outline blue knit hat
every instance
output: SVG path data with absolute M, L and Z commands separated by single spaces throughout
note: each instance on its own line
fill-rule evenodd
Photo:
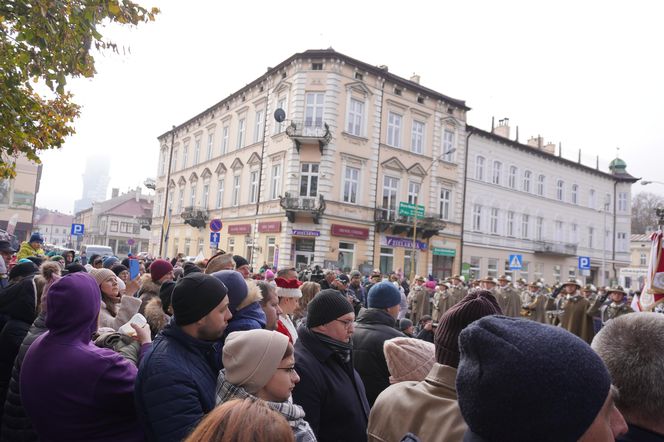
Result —
M 487 316 L 469 325 L 458 335 L 461 355 L 456 381 L 459 407 L 469 429 L 464 440 L 482 440 L 492 442 L 519 442 L 523 441 L 554 442 L 577 441 L 592 424 L 608 397 L 611 383 L 608 371 L 601 359 L 584 341 L 563 329 L 529 320 L 499 316 Z
M 44 242 L 44 238 L 42 234 L 38 232 L 34 232 L 31 236 L 28 242 L 28 243 L 37 242 L 41 244 L 45 243 Z
M 229 309 L 234 316 L 238 308 L 248 295 L 248 286 L 241 273 L 234 270 L 222 270 L 212 274 L 212 276 L 222 282 L 228 288 L 229 305 Z
M 103 259 L 103 267 L 109 269 L 111 269 L 115 264 L 119 262 L 118 258 L 114 256 L 108 256 Z
M 370 308 L 374 308 L 383 309 L 399 305 L 401 301 L 401 296 L 400 292 L 392 282 L 384 281 L 373 285 L 368 292 L 367 301 L 367 306 Z

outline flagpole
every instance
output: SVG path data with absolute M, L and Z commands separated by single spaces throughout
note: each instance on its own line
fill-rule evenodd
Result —
M 168 228 L 170 228 L 170 211 L 168 202 L 169 194 L 169 188 L 172 164 L 172 160 L 174 144 L 175 128 L 173 124 L 171 132 L 171 141 L 167 173 L 165 188 L 164 210 L 163 213 L 162 227 L 160 236 L 159 251 L 158 255 L 161 259 L 162 255 L 163 247 L 165 240 L 167 240 L 168 232 L 165 232 L 164 224 L 166 220 L 166 216 L 168 212 L 169 217 L 168 222 Z

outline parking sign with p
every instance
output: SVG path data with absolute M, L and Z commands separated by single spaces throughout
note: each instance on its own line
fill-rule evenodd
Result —
M 79 236 L 83 236 L 84 234 L 84 224 L 79 224 L 73 223 L 71 227 L 71 235 Z

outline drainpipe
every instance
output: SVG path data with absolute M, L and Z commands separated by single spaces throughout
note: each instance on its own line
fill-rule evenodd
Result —
M 472 132 L 468 132 L 466 136 L 465 155 L 465 159 L 463 179 L 462 203 L 461 226 L 461 238 L 460 242 L 459 265 L 459 275 L 461 275 L 463 270 L 463 259 L 464 239 L 465 217 L 466 200 L 467 180 L 468 161 L 469 155 L 469 139 L 472 135 Z
M 258 185 L 256 203 L 255 215 L 254 236 L 252 242 L 252 253 L 250 266 L 253 268 L 253 264 L 255 263 L 256 244 L 258 236 L 257 226 L 262 184 L 262 178 L 265 160 L 267 126 L 269 102 L 270 88 L 268 83 L 267 88 L 265 110 L 261 152 L 261 158 L 259 170 Z
M 380 148 L 382 133 L 382 119 L 384 104 L 384 88 L 386 80 L 384 78 L 381 85 L 381 103 L 379 115 L 379 125 L 378 148 L 378 155 L 376 159 L 376 173 L 375 192 L 374 215 L 374 226 L 375 228 L 375 214 L 378 207 L 379 195 L 379 175 L 380 153 L 381 149 Z M 372 267 L 376 268 L 375 256 L 376 254 L 376 230 L 374 227 L 373 249 L 372 252 Z M 380 262 L 380 259 L 377 261 Z
M 617 281 L 616 258 L 616 238 L 617 234 L 616 230 L 617 222 L 617 217 L 616 204 L 617 202 L 616 193 L 618 181 L 614 181 L 613 198 L 613 230 L 612 253 L 612 260 L 613 278 Z

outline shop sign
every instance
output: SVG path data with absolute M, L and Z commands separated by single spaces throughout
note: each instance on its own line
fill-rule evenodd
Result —
M 411 249 L 413 248 L 413 244 L 412 239 L 400 237 L 386 236 L 386 245 L 392 247 L 410 248 Z M 426 251 L 427 247 L 426 243 L 420 241 L 416 241 L 417 249 Z
M 454 249 L 447 248 L 433 247 L 432 250 L 432 254 L 436 256 L 445 256 L 452 257 L 456 256 L 456 250 Z
M 351 226 L 332 224 L 331 227 L 331 234 L 335 236 L 347 237 L 351 238 L 362 239 L 367 239 L 369 236 L 369 228 L 364 228 Z
M 281 232 L 281 221 L 270 221 L 268 222 L 259 222 L 257 228 L 259 233 L 277 233 Z
M 295 236 L 303 236 L 316 237 L 320 236 L 320 231 L 310 230 L 304 230 L 292 229 L 292 235 Z
M 234 235 L 235 234 L 247 234 L 251 233 L 251 224 L 240 224 L 238 225 L 232 225 L 228 226 L 228 234 Z

